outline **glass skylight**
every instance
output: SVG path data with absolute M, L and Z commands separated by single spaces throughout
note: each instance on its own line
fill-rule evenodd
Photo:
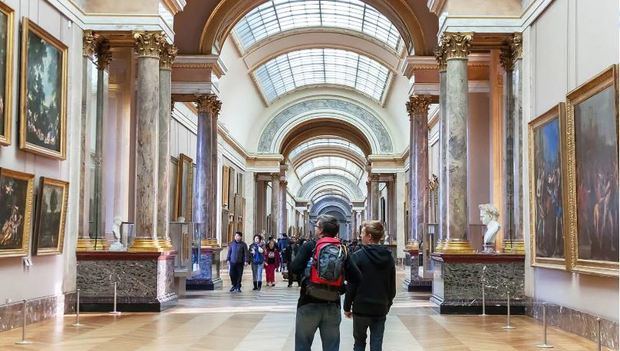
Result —
M 381 42 L 398 52 L 400 51 L 403 42 L 397 29 L 387 18 L 372 7 L 359 0 L 271 0 L 255 8 L 240 20 L 234 28 L 234 32 L 243 50 L 246 51 L 256 43 L 268 37 L 282 32 L 300 28 L 313 27 L 325 27 L 338 28 L 360 32 Z
M 353 88 L 381 102 L 386 89 L 389 77 L 389 69 L 373 59 L 353 52 L 337 49 L 323 48 L 325 49 L 307 49 L 290 52 L 277 57 L 260 66 L 254 71 L 254 75 L 266 98 L 271 103 L 280 96 L 297 88 L 310 85 L 320 85 L 324 84 L 343 85 Z
M 289 159 L 294 160 L 298 155 L 307 150 L 317 147 L 328 147 L 333 146 L 347 148 L 354 152 L 362 158 L 365 158 L 364 152 L 356 145 L 344 139 L 332 137 L 328 137 L 326 138 L 322 138 L 312 139 L 299 145 L 292 150 L 289 154 Z

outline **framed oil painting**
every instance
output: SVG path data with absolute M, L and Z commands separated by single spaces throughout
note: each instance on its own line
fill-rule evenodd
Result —
M 185 217 L 186 221 L 191 221 L 192 217 L 193 185 L 193 160 L 185 154 L 180 154 L 177 167 L 177 175 L 175 209 L 176 217 Z
M 19 256 L 28 256 L 31 228 L 32 204 L 33 196 L 34 175 L 0 168 L 0 257 Z
M 38 192 L 39 193 L 36 211 L 35 227 L 33 245 L 33 253 L 36 255 L 51 255 L 62 254 L 64 245 L 66 213 L 67 209 L 69 183 L 59 180 L 49 178 L 41 177 Z
M 565 199 L 563 188 L 565 181 L 563 146 L 563 137 L 565 126 L 565 103 L 560 103 L 548 111 L 529 123 L 529 171 L 530 203 L 530 216 L 531 262 L 533 266 L 561 269 L 566 269 L 566 243 L 564 235 L 564 197 Z
M 8 145 L 11 143 L 12 121 L 12 113 L 11 109 L 13 92 L 12 88 L 13 70 L 14 19 L 14 11 L 4 3 L 0 2 L 0 145 Z
M 569 229 L 572 256 L 571 267 L 574 271 L 599 275 L 618 276 L 619 260 L 619 222 L 618 143 L 619 139 L 618 104 L 618 66 L 614 65 L 567 95 L 567 168 L 569 196 Z
M 27 151 L 54 158 L 61 159 L 66 159 L 66 129 L 67 55 L 67 47 L 60 41 L 45 31 L 27 18 L 25 16 L 22 21 L 22 40 L 20 85 L 21 89 L 20 100 L 20 148 Z

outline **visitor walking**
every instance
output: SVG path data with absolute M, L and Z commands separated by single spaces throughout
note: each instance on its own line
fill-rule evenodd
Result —
M 386 247 L 379 244 L 384 236 L 383 224 L 378 221 L 367 221 L 362 224 L 361 244 L 355 253 L 351 255 L 352 260 L 362 273 L 363 278 L 358 282 L 352 282 L 348 284 L 343 307 L 347 318 L 353 318 L 354 351 L 365 351 L 368 328 L 370 330 L 370 351 L 382 351 L 382 346 L 386 316 L 389 311 L 396 293 L 395 271 L 395 263 L 391 251 Z
M 243 234 L 240 232 L 236 232 L 233 241 L 229 244 L 226 262 L 229 264 L 229 272 L 232 288 L 231 286 L 230 292 L 241 292 L 241 282 L 243 274 L 244 265 L 247 265 L 248 259 L 248 248 L 246 243 L 242 239 Z
M 282 233 L 280 238 L 278 239 L 277 246 L 280 254 L 281 262 L 281 270 L 282 272 L 287 271 L 287 266 L 288 262 L 286 259 L 286 251 L 290 241 L 287 234 L 286 233 Z
M 280 255 L 275 240 L 271 237 L 265 248 L 265 262 L 266 278 L 267 286 L 275 286 L 275 271 L 280 265 Z
M 316 240 L 310 240 L 303 245 L 290 265 L 289 271 L 303 277 L 297 308 L 295 332 L 295 351 L 310 351 L 316 331 L 319 328 L 322 344 L 322 351 L 339 351 L 341 312 L 340 294 L 344 293 L 344 281 L 353 282 L 359 282 L 361 274 L 350 258 L 345 247 L 340 244 L 337 237 L 339 230 L 338 220 L 334 216 L 323 215 L 318 218 L 315 228 Z M 321 264 L 327 261 L 329 265 Z
M 284 256 L 286 257 L 288 262 L 292 262 L 295 258 L 299 251 L 300 246 L 299 241 L 296 237 L 292 237 L 289 242 L 287 249 Z M 289 269 L 287 277 L 288 283 L 288 287 L 291 287 L 293 282 L 297 281 L 299 287 L 300 281 L 298 275 L 293 273 Z
M 253 242 L 249 248 L 253 275 L 253 279 L 254 291 L 258 290 L 260 291 L 262 287 L 262 276 L 264 261 L 264 250 L 262 241 L 263 239 L 259 233 L 254 236 Z

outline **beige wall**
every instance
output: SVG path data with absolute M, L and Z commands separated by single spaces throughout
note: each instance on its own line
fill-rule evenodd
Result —
M 489 98 L 488 93 L 469 93 L 469 100 L 468 151 L 467 149 L 468 161 L 468 224 L 481 224 L 480 217 L 479 204 L 490 202 L 490 190 L 491 186 L 489 176 L 489 156 L 490 152 L 489 131 Z
M 133 0 L 129 1 L 125 0 L 107 0 L 103 1 L 99 0 L 70 0 L 80 7 L 82 11 L 86 13 L 107 14 L 113 13 L 116 14 L 158 14 L 158 9 L 159 1 L 155 0 Z
M 14 62 L 12 119 L 12 145 L 0 148 L 0 167 L 35 174 L 35 195 L 39 177 L 44 176 L 70 181 L 69 199 L 64 247 L 64 255 L 32 257 L 33 266 L 28 270 L 23 270 L 21 258 L 0 258 L 0 277 L 10 278 L 10 283 L 0 284 L 0 304 L 5 302 L 60 294 L 75 290 L 75 248 L 77 235 L 79 160 L 79 144 L 80 138 L 82 69 L 81 30 L 44 1 L 25 0 L 8 0 L 4 2 L 15 10 L 15 18 L 14 29 L 16 36 L 13 44 L 16 51 L 13 54 Z M 22 16 L 27 16 L 69 47 L 68 56 L 67 143 L 67 160 L 60 161 L 24 152 L 18 149 L 18 102 L 19 54 L 20 43 L 19 36 Z
M 524 119 L 523 130 L 527 136 L 527 123 L 556 104 L 565 100 L 566 93 L 583 83 L 612 64 L 618 63 L 619 39 L 617 16 L 619 9 L 617 0 L 590 1 L 586 0 L 565 0 L 553 2 L 549 7 L 524 33 Z M 526 291 L 531 296 L 617 321 L 619 305 L 618 292 L 618 279 L 601 278 L 557 270 L 530 267 L 526 264 Z M 526 237 L 526 244 L 529 248 L 529 214 L 527 209 L 524 214 L 524 230 Z M 527 181 L 524 190 L 524 204 L 529 203 Z M 525 161 L 522 177 L 527 180 L 528 168 Z M 527 139 L 524 139 L 524 156 L 527 161 Z M 528 250 L 527 262 L 530 258 Z

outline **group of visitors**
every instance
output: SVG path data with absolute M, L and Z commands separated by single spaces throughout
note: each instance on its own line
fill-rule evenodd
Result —
M 382 350 L 385 321 L 396 293 L 395 262 L 390 250 L 381 244 L 384 236 L 383 224 L 378 221 L 367 221 L 363 223 L 359 241 L 345 244 L 338 239 L 339 227 L 338 221 L 334 216 L 323 215 L 318 218 L 315 228 L 315 238 L 306 241 L 284 235 L 277 241 L 271 236 L 264 243 L 262 235 L 256 234 L 249 248 L 242 240 L 242 233 L 236 233 L 234 242 L 230 242 L 227 259 L 232 285 L 231 292 L 241 292 L 241 278 L 244 264 L 252 263 L 254 290 L 260 290 L 262 285 L 262 268 L 266 270 L 267 286 L 275 286 L 275 270 L 282 269 L 285 273 L 288 264 L 288 287 L 296 280 L 301 287 L 297 308 L 295 328 L 295 351 L 310 351 L 317 328 L 319 330 L 323 351 L 339 351 L 340 339 L 341 308 L 345 317 L 353 319 L 354 351 L 366 350 L 368 329 L 370 332 L 370 351 Z M 344 303 L 340 301 L 344 294 Z

